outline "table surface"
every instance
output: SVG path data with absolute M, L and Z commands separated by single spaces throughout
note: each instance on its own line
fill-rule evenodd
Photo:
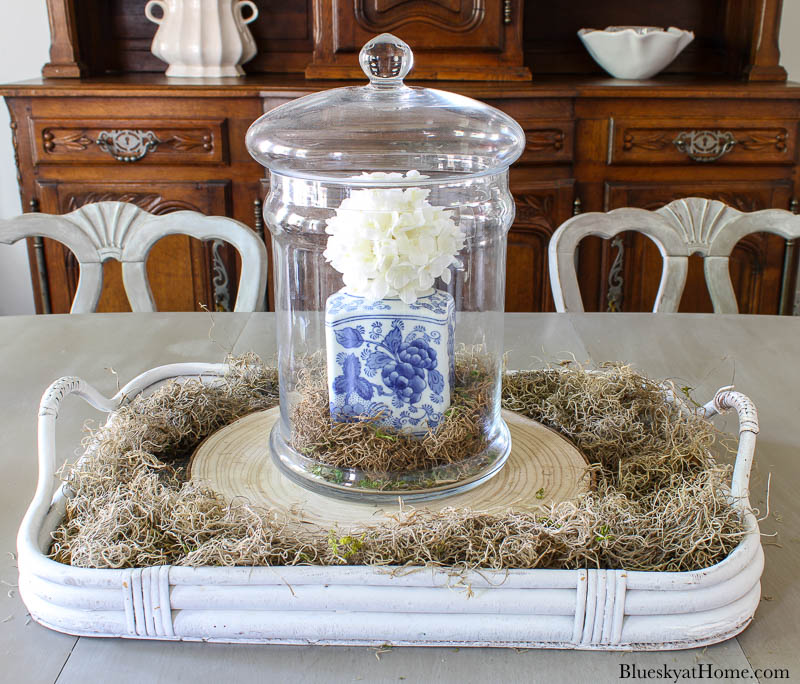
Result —
M 719 387 L 733 384 L 757 404 L 761 425 L 751 486 L 751 503 L 765 515 L 769 474 L 769 515 L 761 522 L 766 558 L 760 606 L 751 625 L 737 638 L 703 649 L 655 653 L 619 653 L 510 649 L 299 647 L 186 643 L 72 637 L 51 631 L 31 621 L 16 589 L 15 541 L 17 528 L 36 486 L 36 411 L 42 391 L 59 376 L 78 375 L 108 395 L 142 371 L 163 364 L 184 361 L 220 362 L 227 352 L 255 351 L 268 361 L 276 355 L 273 314 L 156 313 L 0 317 L 0 417 L 3 456 L 0 460 L 0 556 L 0 649 L 4 682 L 171 682 L 249 681 L 366 682 L 426 681 L 491 682 L 571 681 L 616 682 L 635 668 L 689 669 L 684 679 L 699 677 L 699 666 L 731 670 L 786 669 L 791 678 L 800 678 L 800 514 L 797 491 L 800 480 L 800 362 L 800 318 L 674 314 L 507 314 L 506 337 L 510 368 L 529 368 L 572 357 L 581 362 L 628 361 L 655 379 L 670 378 L 693 389 L 695 398 L 706 402 Z M 79 445 L 83 420 L 101 416 L 80 400 L 68 399 L 58 421 L 58 453 L 67 459 Z M 717 419 L 721 428 L 735 431 L 735 417 Z M 735 681 L 731 672 L 715 681 Z

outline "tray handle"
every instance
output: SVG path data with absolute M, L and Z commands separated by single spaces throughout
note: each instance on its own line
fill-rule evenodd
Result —
M 94 407 L 103 411 L 108 412 L 116 408 L 117 402 L 103 396 L 100 392 L 80 378 L 72 376 L 67 376 L 61 378 L 50 385 L 44 393 L 41 400 L 39 410 L 40 426 L 44 417 L 51 415 L 54 419 L 58 417 L 61 402 L 68 394 L 76 394 L 85 400 Z
M 188 363 L 177 363 L 158 367 L 145 372 L 127 384 L 111 398 L 107 398 L 87 382 L 78 377 L 70 376 L 62 377 L 51 384 L 44 393 L 40 402 L 38 425 L 39 479 L 35 501 L 38 501 L 40 495 L 48 499 L 52 496 L 56 475 L 55 422 L 58 416 L 61 403 L 67 395 L 74 394 L 82 398 L 93 407 L 104 412 L 110 412 L 118 408 L 131 398 L 166 379 L 185 376 L 192 376 L 207 379 L 223 375 L 228 367 L 224 364 Z
M 747 498 L 749 494 L 749 485 L 750 473 L 754 455 L 756 439 L 759 429 L 757 410 L 753 402 L 745 395 L 734 390 L 732 385 L 718 389 L 713 400 L 700 408 L 699 412 L 707 418 L 720 414 L 732 409 L 737 411 L 739 419 L 739 441 L 732 480 L 731 493 L 734 498 Z
M 713 401 L 718 414 L 733 408 L 737 411 L 739 419 L 739 441 L 732 480 L 731 489 L 732 496 L 736 498 L 747 498 L 749 494 L 749 487 L 750 473 L 755 451 L 756 437 L 759 431 L 758 415 L 754 403 L 744 394 L 734 391 L 732 387 L 719 389 Z
M 167 379 L 178 377 L 200 377 L 202 381 L 213 382 L 214 378 L 224 374 L 227 368 L 225 364 L 191 363 L 178 363 L 158 367 L 141 374 L 126 385 L 111 398 L 107 398 L 91 385 L 79 377 L 67 376 L 53 382 L 44 393 L 40 402 L 38 417 L 38 463 L 39 471 L 36 492 L 19 529 L 17 542 L 21 560 L 36 557 L 38 533 L 53 501 L 53 495 L 60 483 L 56 473 L 56 444 L 55 440 L 56 422 L 62 401 L 71 394 L 77 395 L 99 410 L 109 412 L 119 408 L 131 398 Z
M 107 398 L 92 386 L 79 377 L 67 376 L 54 381 L 45 391 L 40 402 L 38 418 L 38 456 L 39 478 L 32 508 L 49 501 L 57 483 L 56 468 L 56 448 L 55 439 L 56 423 L 61 403 L 67 395 L 74 394 L 81 397 L 94 407 L 102 411 L 110 412 L 119 406 L 119 397 Z

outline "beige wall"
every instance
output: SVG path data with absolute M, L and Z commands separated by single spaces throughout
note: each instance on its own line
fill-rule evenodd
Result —
M 41 66 L 48 60 L 49 32 L 45 0 L 0 0 L 0 82 L 5 83 L 34 78 L 40 75 Z M 0 244 L 0 314 L 34 313 L 34 307 L 25 242 L 19 242 L 12 246 Z M 21 211 L 21 207 L 9 127 L 9 115 L 4 103 L 0 108 L 0 219 L 18 215 Z
M 780 38 L 781 62 L 788 72 L 790 80 L 800 81 L 800 0 L 784 0 L 784 5 Z
M 0 82 L 7 83 L 37 77 L 48 56 L 49 34 L 46 9 L 44 0 L 0 0 L 0 44 L 2 48 L 0 59 Z M 23 243 L 10 247 L 0 244 L 0 314 L 32 313 L 34 309 L 26 253 Z M 5 107 L 0 107 L 0 217 L 14 216 L 21 212 L 10 136 L 8 132 L 8 115 Z M 788 69 L 790 79 L 800 81 L 800 0 L 785 0 L 780 41 L 783 65 Z

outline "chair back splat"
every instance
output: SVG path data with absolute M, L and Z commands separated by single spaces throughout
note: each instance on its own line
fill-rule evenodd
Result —
M 653 312 L 677 312 L 686 281 L 689 255 L 698 254 L 704 258 L 704 275 L 715 313 L 739 313 L 729 272 L 729 257 L 736 244 L 747 235 L 758 232 L 776 233 L 788 240 L 800 238 L 800 217 L 787 210 L 771 209 L 743 213 L 719 201 L 700 198 L 687 198 L 674 201 L 655 211 L 636 208 L 619 208 L 606 213 L 599 212 L 580 214 L 563 223 L 551 237 L 548 248 L 550 279 L 557 312 L 580 312 L 584 310 L 575 267 L 575 252 L 583 237 L 596 236 L 609 239 L 625 231 L 641 232 L 657 245 L 663 259 L 662 274 Z
M 123 285 L 133 312 L 155 312 L 155 303 L 147 277 L 146 258 L 155 243 L 165 236 L 179 234 L 202 240 L 220 240 L 232 244 L 240 254 L 242 267 L 234 311 L 260 311 L 264 310 L 267 276 L 267 253 L 263 241 L 245 224 L 227 217 L 209 216 L 193 211 L 182 211 L 161 215 L 154 215 L 130 203 L 118 202 L 100 202 L 86 205 L 64 216 L 32 213 L 0 221 L 0 242 L 10 244 L 22 238 L 40 236 L 60 242 L 73 253 L 80 266 L 80 276 L 70 313 L 87 313 L 95 311 L 101 294 L 103 277 L 103 262 L 114 258 L 122 263 Z

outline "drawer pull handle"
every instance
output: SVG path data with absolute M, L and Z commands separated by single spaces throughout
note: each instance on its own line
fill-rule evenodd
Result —
M 681 132 L 672 142 L 678 150 L 688 155 L 693 161 L 702 162 L 715 162 L 731 151 L 738 142 L 730 131 L 693 130 Z
M 504 0 L 503 10 L 504 16 L 504 24 L 508 25 L 512 23 L 512 0 Z
M 153 131 L 149 131 L 126 129 L 121 130 L 101 131 L 96 142 L 99 147 L 118 161 L 125 162 L 135 162 L 141 160 L 150 152 L 155 150 L 161 142 Z

